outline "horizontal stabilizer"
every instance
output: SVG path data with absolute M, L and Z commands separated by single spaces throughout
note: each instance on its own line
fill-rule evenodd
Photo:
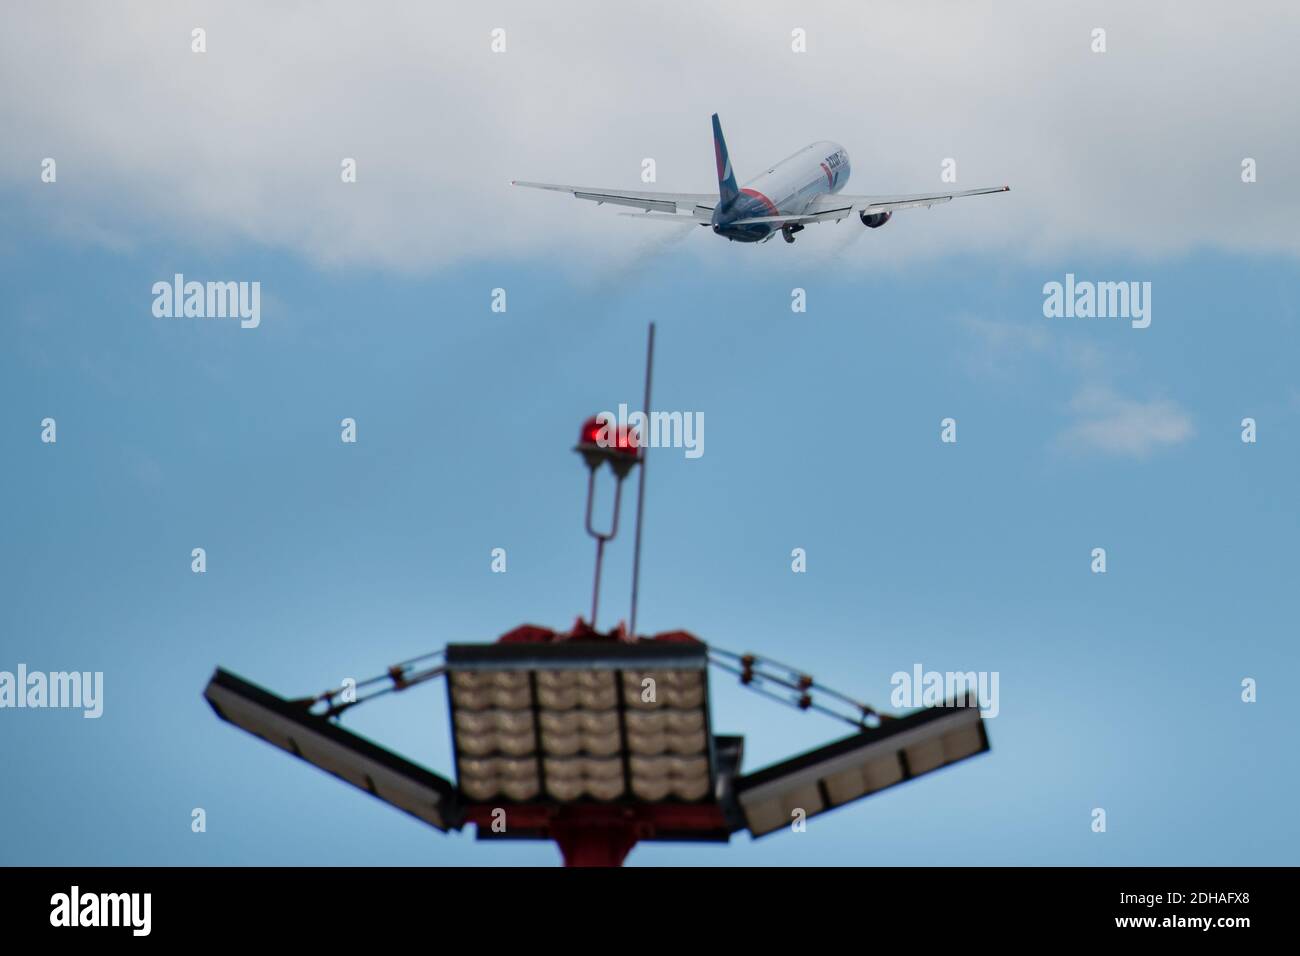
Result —
M 568 193 L 576 198 L 597 203 L 629 206 L 654 212 L 673 213 L 694 213 L 697 207 L 704 208 L 710 216 L 718 198 L 714 194 L 702 193 L 672 193 L 653 191 L 625 190 L 521 181 L 511 181 L 511 185 Z
M 674 223 L 687 226 L 700 225 L 707 225 L 707 221 L 702 220 L 694 216 L 653 212 L 635 213 L 619 213 L 618 215 L 643 221 L 647 220 L 662 223 Z
M 800 215 L 757 217 L 748 218 L 735 221 L 727 224 L 733 226 L 743 226 L 761 224 L 775 224 L 780 225 L 807 224 L 828 221 L 838 221 L 852 214 L 853 206 L 843 206 L 838 208 L 819 211 L 815 213 Z

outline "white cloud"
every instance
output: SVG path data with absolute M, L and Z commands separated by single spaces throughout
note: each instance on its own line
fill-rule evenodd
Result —
M 969 344 L 961 350 L 964 363 L 974 374 L 982 376 L 1006 377 L 1021 360 L 1049 352 L 1053 344 L 1046 327 L 1037 322 L 1018 322 L 1000 319 L 989 319 L 970 314 L 959 314 L 956 319 L 959 327 L 968 333 Z
M 1300 72 L 1291 46 L 1300 29 L 1300 7 L 1285 0 L 1256 0 L 1250 17 L 1224 17 L 1215 5 L 1101 2 L 1075 8 L 1026 0 L 858 5 L 658 2 L 603 8 L 566 0 L 498 4 L 142 3 L 50 3 L 7 8 L 0 41 L 0 195 L 29 197 L 33 209 L 94 241 L 119 246 L 170 239 L 220 245 L 249 240 L 298 253 L 319 264 L 425 270 L 477 258 L 567 252 L 570 266 L 631 255 L 653 227 L 562 196 L 509 189 L 511 177 L 634 187 L 643 157 L 656 158 L 660 189 L 713 190 L 709 113 L 721 112 L 736 169 L 743 179 L 815 138 L 837 139 L 853 156 L 853 192 L 909 192 L 938 186 L 941 160 L 956 157 L 960 185 L 1013 184 L 1013 192 L 899 215 L 886 228 L 863 237 L 856 221 L 809 229 L 795 246 L 733 247 L 699 229 L 687 239 L 716 261 L 812 266 L 853 240 L 842 266 L 890 265 L 956 251 L 1030 259 L 1069 250 L 1158 257 L 1201 247 L 1300 254 L 1300 183 L 1288 167 L 1300 153 L 1300 125 L 1290 121 Z M 57 186 L 38 183 L 39 162 L 46 155 L 59 160 Z M 1109 53 L 1090 53 L 1090 31 L 1100 24 L 1108 30 Z M 1248 155 L 1259 162 L 1259 183 L 1240 183 L 1240 161 Z M 339 182 L 342 157 L 357 158 L 359 183 Z M 208 53 L 190 53 L 190 29 L 207 28 Z M 807 29 L 809 53 L 790 53 L 792 27 Z M 489 53 L 489 32 L 507 29 L 508 53 Z
M 1161 399 L 1141 401 L 1121 397 L 1106 386 L 1087 386 L 1080 390 L 1070 402 L 1070 411 L 1079 419 L 1061 435 L 1061 444 L 1068 449 L 1094 451 L 1129 457 L 1145 457 L 1160 448 L 1180 444 L 1195 435 L 1189 414 L 1173 401 Z

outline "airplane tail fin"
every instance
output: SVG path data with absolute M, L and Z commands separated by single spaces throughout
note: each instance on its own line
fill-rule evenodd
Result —
M 712 117 L 713 132 L 720 198 L 722 207 L 730 205 L 736 198 L 739 193 L 718 116 L 715 112 Z

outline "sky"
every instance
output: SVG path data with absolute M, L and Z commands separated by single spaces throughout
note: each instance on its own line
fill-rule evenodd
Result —
M 103 671 L 103 711 L 0 709 L 0 864 L 552 865 L 555 847 L 442 834 L 217 720 L 200 694 L 218 664 L 289 697 L 314 692 L 452 642 L 489 641 L 523 622 L 565 629 L 588 608 L 593 549 L 582 528 L 586 473 L 571 447 L 586 416 L 640 401 L 646 327 L 658 323 L 654 407 L 704 415 L 705 453 L 650 452 L 640 622 L 648 633 L 683 628 L 710 643 L 796 663 L 832 686 L 890 710 L 891 675 L 914 668 L 998 673 L 1000 698 L 987 754 L 809 821 L 807 829 L 722 845 L 642 844 L 629 865 L 1294 864 L 1300 839 L 1289 795 L 1300 781 L 1285 688 L 1296 667 L 1295 480 L 1300 464 L 1297 273 L 1295 8 L 1259 3 L 1250 19 L 1209 4 L 884 4 L 852 13 L 817 4 L 662 4 L 594 18 L 583 5 L 492 5 L 450 14 L 408 4 L 53 4 L 6 13 L 0 43 L 0 430 L 5 508 L 0 509 L 0 669 Z M 731 245 L 700 229 L 638 222 L 561 195 L 510 189 L 510 178 L 676 191 L 713 189 L 708 114 L 718 111 L 740 180 L 815 139 L 841 142 L 854 161 L 850 193 L 937 190 L 943 159 L 956 159 L 959 188 L 1010 183 L 1012 191 L 899 214 L 882 229 L 817 224 L 789 244 Z M 745 734 L 747 772 L 842 736 L 841 725 L 760 699 L 714 672 L 713 729 Z M 452 768 L 445 688 L 433 683 L 351 711 L 345 725 L 439 772 Z M 174 276 L 261 283 L 261 323 L 155 318 L 152 285 Z M 1150 322 L 1044 316 L 1044 285 L 1067 280 L 1150 283 Z M 627 615 L 630 541 L 611 545 L 602 624 Z M 508 572 L 491 572 L 491 549 L 506 548 Z M 193 27 L 207 29 L 207 53 L 191 52 Z M 357 421 L 357 442 L 340 441 L 341 419 Z M 356 159 L 357 183 L 340 182 L 343 159 Z M 643 159 L 656 159 L 657 183 L 641 183 Z M 791 52 L 793 29 L 807 30 L 807 53 Z M 506 30 L 506 53 L 491 53 L 492 29 Z

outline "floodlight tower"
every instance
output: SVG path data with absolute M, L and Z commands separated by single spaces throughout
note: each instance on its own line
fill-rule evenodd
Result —
M 310 697 L 287 700 L 218 667 L 204 693 L 217 715 L 445 832 L 473 823 L 479 840 L 515 839 L 555 841 L 567 865 L 620 865 L 635 843 L 646 841 L 726 841 L 741 828 L 756 838 L 834 808 L 990 749 L 978 707 L 960 699 L 893 718 L 817 682 L 810 674 L 760 655 L 729 652 L 680 630 L 643 637 L 635 632 L 646 468 L 645 437 L 621 424 L 593 417 L 583 424 L 576 449 L 589 469 L 585 529 L 597 541 L 591 617 L 562 632 L 534 625 L 521 625 L 488 644 L 459 644 L 391 666 L 383 675 Z M 752 773 L 742 775 L 743 737 L 713 733 L 707 672 L 710 664 L 737 677 L 750 690 L 802 710 L 815 710 L 850 724 L 855 732 L 830 744 Z M 387 693 L 400 692 L 442 676 L 447 678 L 456 783 L 343 728 L 338 720 L 347 709 Z M 623 480 L 640 467 L 630 625 L 599 631 L 596 625 L 605 545 L 617 535 Z M 609 529 L 598 530 L 593 520 L 597 475 L 608 464 L 616 482 Z M 649 415 L 654 333 L 650 325 L 644 410 Z

